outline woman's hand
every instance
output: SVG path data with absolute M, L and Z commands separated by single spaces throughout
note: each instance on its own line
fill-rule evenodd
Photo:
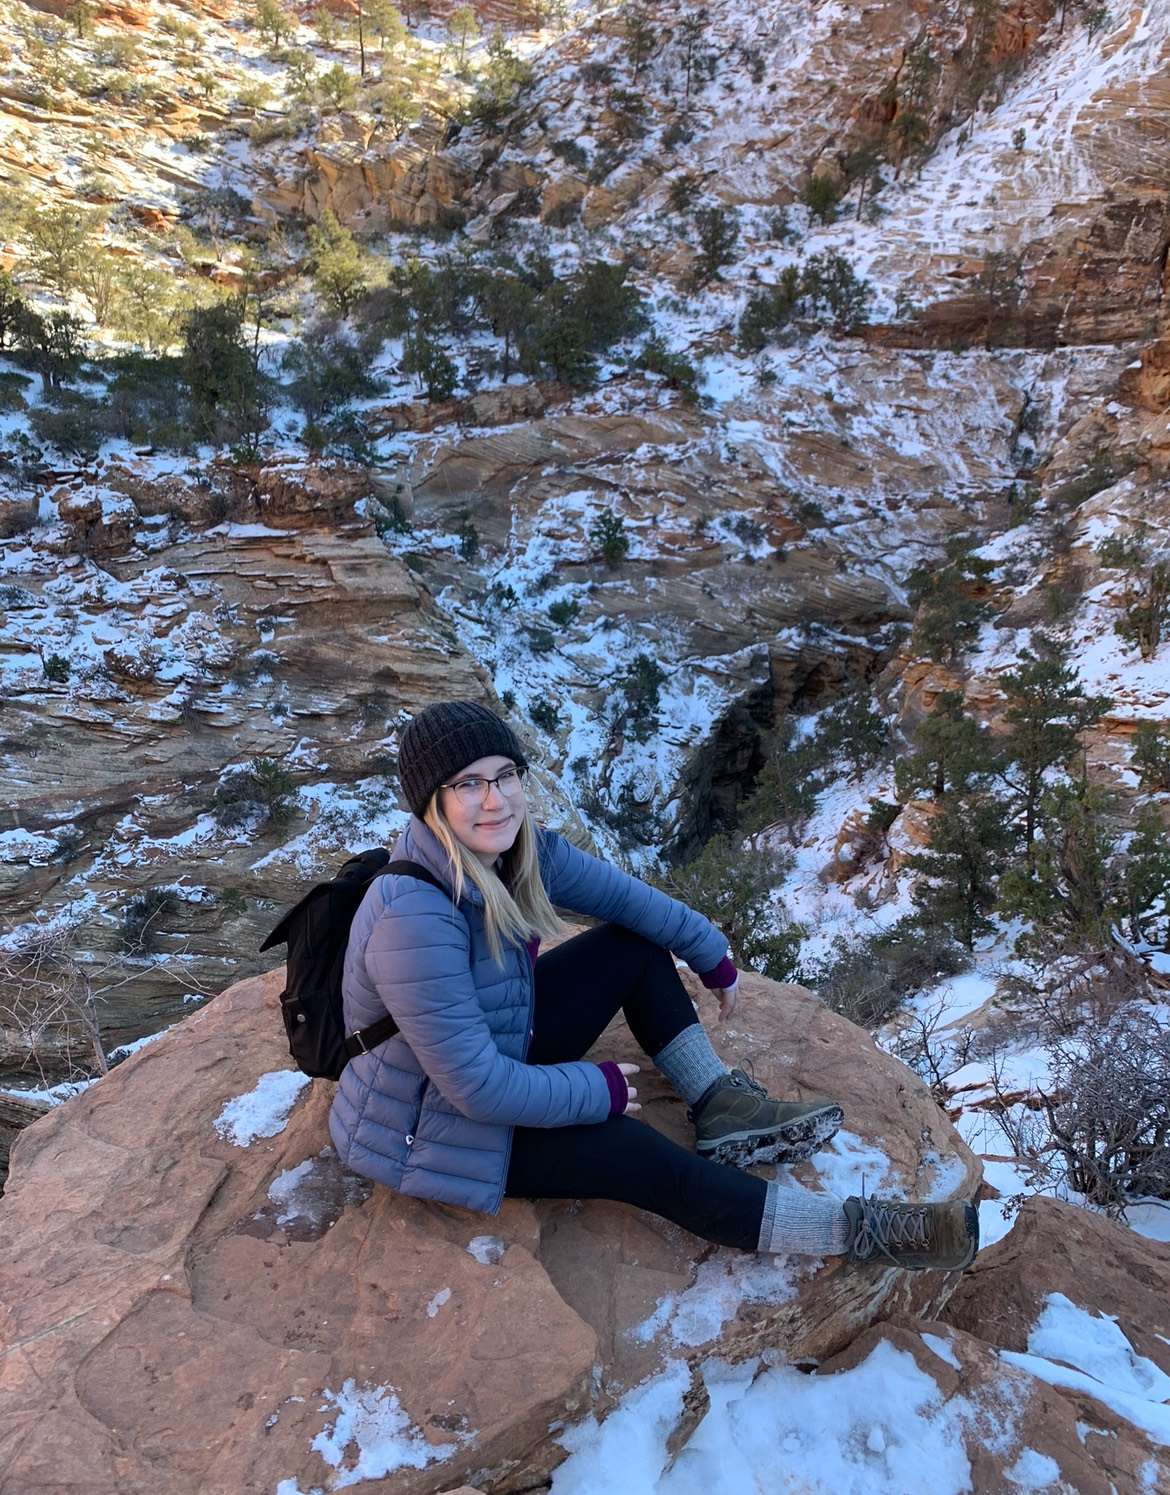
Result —
M 627 1081 L 628 1099 L 626 1109 L 622 1114 L 630 1114 L 640 1111 L 641 1107 L 636 1101 L 637 1091 L 629 1082 L 631 1076 L 636 1075 L 639 1071 L 639 1066 L 635 1064 L 621 1063 L 617 1066 Z
M 719 1003 L 719 1021 L 723 1023 L 728 1021 L 734 1013 L 737 1004 L 739 988 L 738 978 L 732 986 L 725 988 L 717 988 L 714 993 Z

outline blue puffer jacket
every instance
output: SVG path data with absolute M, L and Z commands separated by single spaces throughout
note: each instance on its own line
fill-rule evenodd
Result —
M 603 1072 L 586 1061 L 534 1067 L 525 1062 L 533 1016 L 534 978 L 528 951 L 504 942 L 501 967 L 489 955 L 480 894 L 470 886 L 457 907 L 440 889 L 391 871 L 374 880 L 354 920 L 345 961 L 343 987 L 347 1032 L 353 1032 L 392 1012 L 401 1032 L 346 1065 L 329 1119 L 331 1134 L 341 1159 L 356 1171 L 408 1194 L 495 1214 L 502 1201 L 514 1126 L 550 1127 L 603 1122 L 610 1113 L 610 1096 Z M 700 974 L 714 969 L 727 952 L 726 938 L 703 916 L 541 828 L 538 837 L 540 872 L 550 899 L 556 906 L 627 927 L 678 955 Z M 394 858 L 417 861 L 446 882 L 450 875 L 446 855 L 426 824 L 414 817 L 393 851 Z

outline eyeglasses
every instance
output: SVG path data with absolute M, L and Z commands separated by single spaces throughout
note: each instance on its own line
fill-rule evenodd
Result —
M 493 778 L 470 777 L 451 783 L 439 787 L 452 790 L 463 805 L 478 806 L 484 803 L 491 787 L 495 786 L 504 796 L 513 797 L 523 794 L 527 771 L 526 767 L 509 767 Z

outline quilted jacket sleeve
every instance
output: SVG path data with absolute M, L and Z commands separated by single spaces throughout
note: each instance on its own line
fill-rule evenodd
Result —
M 623 926 L 676 954 L 700 975 L 713 970 L 728 953 L 727 939 L 711 922 L 682 903 L 617 868 L 572 846 L 561 836 L 542 827 L 538 829 L 538 846 L 542 878 L 551 901 L 557 906 Z
M 424 1071 L 448 1103 L 473 1120 L 532 1127 L 551 1127 L 598 1123 L 608 1118 L 611 1101 L 605 1077 L 597 1066 L 586 1061 L 534 1067 L 503 1055 L 492 1036 L 472 969 L 472 946 L 467 922 L 438 889 L 406 879 L 372 929 L 365 953 L 366 970 Z

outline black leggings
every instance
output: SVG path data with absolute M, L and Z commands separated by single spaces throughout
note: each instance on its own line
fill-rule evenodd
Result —
M 710 1161 L 676 1144 L 646 1124 L 625 1115 L 594 1125 L 541 1129 L 516 1127 L 505 1194 L 529 1198 L 602 1198 L 631 1204 L 663 1217 L 712 1242 L 748 1250 L 757 1248 L 767 1185 L 757 1177 Z M 653 1057 L 697 1018 L 667 951 L 616 925 L 603 925 L 564 943 L 537 959 L 534 1031 L 527 1061 L 536 1065 L 581 1059 L 620 1009 L 643 1052 Z

